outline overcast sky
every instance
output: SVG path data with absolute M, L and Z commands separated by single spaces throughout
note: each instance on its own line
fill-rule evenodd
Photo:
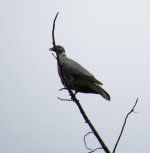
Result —
M 90 131 L 89 127 L 84 121 L 75 103 L 71 102 L 62 102 L 56 98 L 69 98 L 67 91 L 58 91 L 62 86 L 57 73 L 56 60 L 48 50 L 52 45 L 51 31 L 54 17 L 59 10 L 59 15 L 56 22 L 55 36 L 57 44 L 63 45 L 66 50 L 67 56 L 77 61 L 92 73 L 99 80 L 103 83 L 103 87 L 111 96 L 111 102 L 108 102 L 99 95 L 78 93 L 77 96 L 90 119 L 110 150 L 112 150 L 116 142 L 126 115 L 135 103 L 137 97 L 139 97 L 139 101 L 135 111 L 140 113 L 130 115 L 122 137 L 116 152 L 127 153 L 146 153 L 150 148 L 150 125 L 149 121 L 150 113 L 150 92 L 150 0 L 128 0 L 124 1 L 116 0 L 76 0 L 72 1 L 68 0 L 15 0 L 11 1 L 5 0 L 0 0 L 0 153 L 87 153 L 84 145 L 83 136 Z M 91 135 L 87 137 L 87 145 L 94 149 L 100 146 L 94 136 Z M 105 152 L 98 150 L 97 152 Z

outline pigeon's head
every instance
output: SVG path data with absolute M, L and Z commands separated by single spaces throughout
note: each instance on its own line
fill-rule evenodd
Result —
M 49 51 L 53 51 L 56 52 L 57 51 L 59 53 L 65 52 L 65 50 L 62 46 L 58 45 L 54 46 L 56 47 L 49 48 Z

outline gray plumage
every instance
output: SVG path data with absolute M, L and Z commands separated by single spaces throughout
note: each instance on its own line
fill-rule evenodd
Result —
M 93 75 L 78 63 L 75 61 L 67 57 L 65 53 L 65 49 L 61 46 L 57 45 L 56 48 L 60 61 L 60 63 L 62 67 L 63 74 L 69 86 L 73 91 L 74 89 L 77 94 L 77 92 L 88 93 L 92 93 L 99 94 L 103 97 L 108 100 L 110 100 L 110 96 L 109 95 L 100 85 L 102 85 L 102 83 L 96 79 Z M 62 84 L 65 85 L 64 82 L 62 75 L 60 72 L 60 69 L 58 65 L 58 73 L 60 77 Z M 54 51 L 55 53 L 55 49 L 54 47 L 49 49 L 50 51 Z

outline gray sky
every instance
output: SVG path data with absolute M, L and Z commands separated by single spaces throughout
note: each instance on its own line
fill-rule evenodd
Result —
M 71 102 L 61 102 L 56 97 L 69 98 L 67 91 L 57 92 L 62 86 L 57 74 L 56 61 L 48 50 L 52 45 L 51 33 L 52 27 L 52 23 L 57 11 L 60 12 L 56 25 L 56 43 L 64 46 L 69 57 L 77 61 L 90 71 L 98 79 L 104 84 L 104 88 L 111 94 L 111 102 L 107 102 L 100 95 L 84 94 L 79 94 L 77 96 L 90 119 L 110 149 L 113 148 L 122 126 L 125 117 L 134 104 L 137 97 L 139 97 L 139 102 L 135 110 L 141 113 L 131 115 L 128 120 L 126 127 L 116 153 L 120 153 L 132 152 L 136 153 L 147 152 L 150 148 L 150 138 L 149 125 L 150 107 L 149 95 L 150 87 L 150 0 L 128 0 L 124 1 L 114 0 L 101 1 L 97 0 L 81 0 L 72 1 L 66 0 L 44 0 L 40 1 L 28 0 L 25 1 L 17 0 L 10 1 L 6 0 L 0 0 L 0 7 L 0 74 L 0 153 L 58 153 L 63 152 L 68 153 L 87 152 L 84 146 L 83 139 L 83 135 L 90 131 L 89 127 L 85 124 L 76 105 Z M 87 139 L 88 146 L 94 148 L 99 146 L 94 136 L 90 135 Z

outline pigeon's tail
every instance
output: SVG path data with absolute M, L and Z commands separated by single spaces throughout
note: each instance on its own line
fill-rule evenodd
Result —
M 111 100 L 110 96 L 101 86 L 97 85 L 98 91 L 99 94 L 107 100 L 110 101 Z
M 111 99 L 109 94 L 102 88 L 100 86 L 100 90 L 99 91 L 100 95 L 109 101 L 111 100 L 109 99 Z

